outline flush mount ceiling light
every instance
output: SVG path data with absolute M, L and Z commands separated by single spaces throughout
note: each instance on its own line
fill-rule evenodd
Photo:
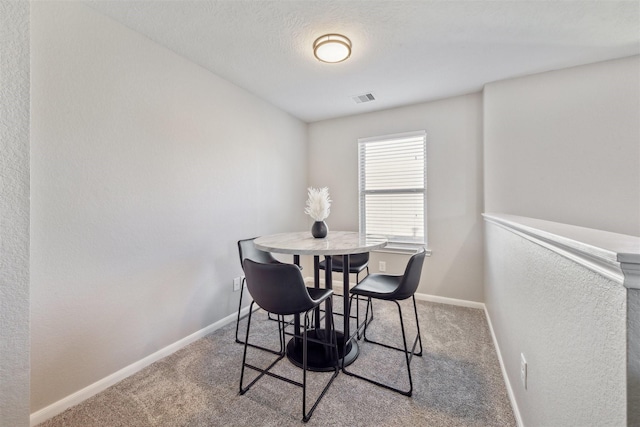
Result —
M 351 55 L 351 41 L 345 36 L 338 34 L 327 34 L 317 38 L 313 44 L 314 54 L 317 59 L 323 62 L 330 63 L 337 63 L 346 60 Z

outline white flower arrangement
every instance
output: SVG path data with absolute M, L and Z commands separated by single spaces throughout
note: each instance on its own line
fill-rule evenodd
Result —
M 306 203 L 305 213 L 307 214 L 316 221 L 322 221 L 329 216 L 331 201 L 329 197 L 329 193 L 327 187 L 317 189 L 309 186 L 308 191 L 308 199 Z

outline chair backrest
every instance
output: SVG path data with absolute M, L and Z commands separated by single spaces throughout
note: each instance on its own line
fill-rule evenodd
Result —
M 268 252 L 259 250 L 255 247 L 254 240 L 257 238 L 252 238 L 248 239 L 238 240 L 238 246 L 241 266 L 245 259 L 250 259 L 257 262 L 264 263 L 280 263 Z
M 282 315 L 301 313 L 315 307 L 316 303 L 310 296 L 299 268 L 292 264 L 268 264 L 256 262 L 250 259 L 244 259 L 243 266 L 248 290 L 256 303 L 265 310 L 272 313 Z
M 368 252 L 364 253 L 350 254 L 349 257 L 349 267 L 354 268 L 363 267 L 367 265 L 369 261 L 369 253 Z M 336 256 L 332 258 L 332 264 L 333 268 L 338 268 L 342 269 L 343 265 L 343 261 L 342 256 Z
M 419 284 L 426 252 L 424 248 L 421 248 L 417 253 L 411 256 L 406 267 L 405 272 L 398 287 L 394 293 L 394 298 L 401 300 L 411 297 L 416 291 Z

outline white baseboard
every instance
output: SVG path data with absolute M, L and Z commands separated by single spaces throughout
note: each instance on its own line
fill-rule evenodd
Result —
M 450 298 L 427 294 L 416 293 L 414 297 L 418 300 L 445 304 L 464 307 L 480 309 L 484 309 L 484 304 L 480 302 Z
M 237 316 L 237 311 L 220 320 L 174 343 L 169 345 L 142 359 L 96 382 L 30 415 L 30 426 L 33 427 L 61 413 L 67 409 L 78 404 L 126 378 L 136 373 L 153 363 L 169 355 L 199 339 L 236 320 Z M 243 316 L 248 313 L 249 307 L 244 307 L 241 312 Z
M 524 426 L 515 397 L 513 390 L 510 383 L 509 378 L 507 374 L 506 369 L 501 353 L 495 333 L 492 324 L 489 314 L 486 308 L 483 303 L 486 318 L 491 334 L 493 342 L 499 361 L 503 377 L 510 401 L 518 427 L 524 427 Z
M 484 304 L 480 302 L 450 298 L 427 294 L 416 293 L 414 297 L 418 300 L 433 302 L 465 307 L 481 309 L 484 309 Z M 336 281 L 333 286 L 334 290 L 338 293 L 342 293 L 343 289 L 342 281 Z M 305 277 L 305 282 L 308 286 L 313 284 L 313 277 Z M 320 278 L 320 285 L 324 287 L 324 279 Z M 351 282 L 350 287 L 356 286 L 356 282 Z

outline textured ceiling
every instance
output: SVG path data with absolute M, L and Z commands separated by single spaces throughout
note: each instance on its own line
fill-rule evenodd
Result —
M 122 1 L 85 1 L 89 6 L 299 118 L 308 122 L 394 107 L 478 91 L 488 82 L 582 64 L 640 54 L 640 1 L 363 1 L 308 0 L 304 1 L 211 1 Z M 353 53 L 347 61 L 337 64 L 321 63 L 314 58 L 311 45 L 318 36 L 331 32 L 342 33 L 352 40 Z M 377 100 L 357 105 L 351 97 L 372 91 Z

